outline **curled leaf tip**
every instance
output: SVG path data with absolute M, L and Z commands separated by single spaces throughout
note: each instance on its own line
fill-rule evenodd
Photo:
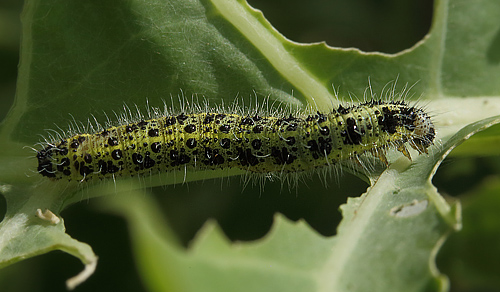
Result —
M 66 286 L 68 290 L 72 290 L 85 281 L 93 274 L 96 268 L 98 259 L 96 256 L 93 260 L 86 264 L 85 265 L 84 270 L 75 276 L 71 278 L 66 281 Z

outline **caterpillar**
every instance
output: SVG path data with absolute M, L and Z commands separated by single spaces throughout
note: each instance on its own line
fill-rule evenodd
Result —
M 78 133 L 44 142 L 43 149 L 37 151 L 38 173 L 52 180 L 63 180 L 83 182 L 153 174 L 178 170 L 195 171 L 237 168 L 253 174 L 262 174 L 267 176 L 306 172 L 340 164 L 352 160 L 356 161 L 360 156 L 368 153 L 387 164 L 386 149 L 394 148 L 410 159 L 405 143 L 420 153 L 427 153 L 435 138 L 435 128 L 430 116 L 422 109 L 403 100 L 372 100 L 357 104 L 337 107 L 326 112 L 315 111 L 278 114 L 267 111 L 234 112 L 220 107 L 177 112 L 168 108 L 161 114 L 157 108 L 146 118 L 140 115 L 133 120 L 123 117 L 119 118 L 118 125 L 102 127 L 92 133 Z

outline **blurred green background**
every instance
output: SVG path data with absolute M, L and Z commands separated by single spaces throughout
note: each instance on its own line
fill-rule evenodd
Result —
M 240 178 L 216 180 L 152 189 L 159 203 L 172 226 L 186 246 L 207 218 L 216 218 L 229 238 L 236 240 L 253 240 L 264 236 L 271 226 L 274 212 L 281 212 L 294 221 L 303 218 L 320 233 L 326 236 L 334 236 L 336 227 L 341 219 L 338 206 L 346 201 L 347 189 L 352 193 L 353 186 L 360 195 L 366 188 L 366 184 L 357 178 L 345 174 L 339 181 L 332 179 L 327 183 L 334 196 L 315 190 L 324 188 L 317 176 L 296 191 L 281 187 L 280 183 L 266 183 L 265 191 L 261 192 L 259 186 L 249 186 L 241 192 Z M 330 46 L 345 47 L 357 47 L 364 51 L 375 51 L 394 53 L 409 48 L 424 37 L 429 30 L 432 16 L 433 0 L 400 0 L 313 0 L 309 1 L 289 0 L 250 0 L 251 5 L 262 10 L 270 22 L 289 39 L 299 42 L 313 42 L 326 41 Z M 62 213 L 69 234 L 78 240 L 89 243 L 100 258 L 96 273 L 80 287 L 76 291 L 145 291 L 135 268 L 125 222 L 122 218 L 100 212 L 100 198 L 73 205 Z M 483 218 L 484 214 L 465 215 L 464 231 L 452 237 L 446 244 L 439 258 L 439 269 L 452 277 L 452 291 L 500 291 L 490 277 L 497 274 L 499 261 L 494 255 L 486 254 L 481 258 L 474 254 L 472 259 L 462 260 L 464 251 L 478 244 L 478 240 L 485 240 L 494 248 L 498 241 L 498 232 L 490 236 L 483 234 L 472 234 L 473 242 L 464 242 L 462 234 L 469 234 L 475 230 L 470 224 L 486 224 L 494 232 L 498 216 Z M 61 252 L 51 252 L 50 254 L 28 260 L 0 270 L 0 291 L 65 291 L 64 281 L 79 272 L 82 267 L 78 260 Z M 433 181 L 442 193 L 451 196 L 464 195 L 464 208 L 476 204 L 473 199 L 474 190 L 494 185 L 489 192 L 495 194 L 495 182 L 498 178 L 500 161 L 489 158 L 454 158 L 446 161 Z M 0 118 L 5 117 L 14 100 L 21 30 L 20 15 L 23 2 L 16 0 L 1 0 L 0 5 Z M 5 201 L 0 195 L 0 219 L 5 212 Z M 470 275 L 473 280 L 463 280 L 462 273 Z M 466 267 L 472 261 L 478 266 Z M 471 268 L 478 274 L 468 272 Z

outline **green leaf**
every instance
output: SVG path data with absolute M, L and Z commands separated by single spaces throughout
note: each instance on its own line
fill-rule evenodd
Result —
M 57 217 L 68 204 L 92 197 L 118 192 L 115 199 L 126 202 L 122 194 L 141 187 L 134 181 L 95 185 L 81 191 L 77 183 L 70 185 L 45 181 L 38 177 L 34 151 L 28 147 L 40 141 L 39 135 L 50 135 L 45 129 L 63 129 L 73 120 L 85 124 L 92 114 L 102 123 L 125 105 L 144 108 L 147 100 L 152 106 L 162 106 L 162 100 L 177 106 L 179 93 L 196 102 L 205 98 L 213 104 L 230 103 L 238 96 L 246 102 L 268 100 L 284 107 L 314 105 L 325 111 L 336 103 L 351 101 L 350 92 L 361 97 L 370 78 L 372 95 L 383 96 L 403 92 L 406 83 L 413 84 L 414 99 L 435 115 L 439 141 L 429 156 L 413 154 L 414 164 L 395 156 L 390 166 L 361 198 L 350 200 L 342 209 L 344 217 L 335 238 L 323 238 L 310 230 L 303 223 L 293 224 L 280 218 L 267 238 L 253 244 L 231 244 L 215 229 L 201 231 L 209 237 L 196 243 L 191 255 L 171 240 L 155 241 L 159 234 L 169 233 L 167 224 L 158 232 L 151 229 L 147 212 L 157 213 L 150 203 L 141 202 L 140 196 L 129 199 L 127 206 L 116 205 L 125 210 L 132 228 L 137 255 L 144 256 L 143 275 L 150 287 L 197 288 L 188 274 L 190 264 L 206 287 L 220 287 L 223 278 L 232 289 L 240 281 L 246 281 L 248 289 L 262 282 L 266 289 L 334 291 L 338 289 L 388 291 L 390 281 L 380 281 L 389 277 L 400 291 L 446 290 L 446 281 L 433 266 L 433 258 L 446 235 L 460 225 L 458 204 L 445 202 L 429 182 L 441 160 L 457 145 L 477 131 L 498 122 L 498 118 L 485 119 L 500 114 L 499 24 L 500 4 L 495 0 L 484 0 L 473 3 L 463 0 L 436 0 L 434 18 L 430 34 L 412 48 L 397 54 L 365 53 L 355 49 L 336 49 L 322 44 L 297 44 L 284 38 L 257 12 L 242 1 L 138 1 L 116 2 L 51 0 L 26 2 L 23 17 L 23 37 L 16 101 L 0 130 L 0 176 L 1 191 L 7 201 L 7 213 L 0 225 L 0 267 L 55 249 L 61 249 L 78 257 L 91 269 L 97 259 L 90 248 L 65 234 L 63 222 L 55 223 L 36 212 L 48 209 Z M 173 262 L 180 268 L 167 279 L 159 276 Z M 268 273 L 261 264 L 267 260 L 275 265 Z M 159 256 L 148 255 L 149 244 L 158 244 L 154 249 Z M 384 91 L 384 85 L 397 78 L 397 84 Z M 479 149 L 490 141 L 482 140 L 474 148 Z M 233 255 L 243 261 L 230 261 Z
M 97 258 L 89 245 L 80 242 L 72 238 L 65 233 L 64 221 L 49 210 L 47 209 L 40 209 L 49 202 L 53 202 L 54 198 L 49 197 L 62 191 L 51 193 L 45 193 L 32 195 L 30 188 L 18 186 L 12 187 L 4 185 L 1 189 L 2 194 L 6 196 L 8 209 L 3 220 L 0 224 L 0 268 L 30 257 L 46 253 L 53 250 L 61 250 L 70 254 L 80 259 L 85 266 L 85 268 L 81 273 L 67 281 L 67 289 L 72 289 L 88 278 L 94 271 L 97 263 Z

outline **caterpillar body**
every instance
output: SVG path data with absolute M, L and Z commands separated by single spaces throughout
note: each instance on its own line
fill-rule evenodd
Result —
M 367 152 L 388 164 L 385 156 L 387 148 L 395 148 L 411 160 L 406 144 L 417 150 L 419 154 L 427 152 L 427 148 L 432 145 L 435 137 L 435 129 L 430 117 L 423 109 L 410 105 L 403 100 L 397 101 L 372 100 L 360 104 L 336 108 L 327 112 L 309 112 L 281 115 L 252 112 L 241 114 L 219 109 L 178 112 L 167 111 L 149 118 L 139 118 L 135 121 L 100 129 L 94 133 L 80 133 L 48 142 L 37 153 L 39 174 L 53 180 L 90 181 L 121 177 L 130 177 L 179 170 L 193 171 L 238 168 L 254 174 L 276 175 L 305 172 L 354 160 Z

